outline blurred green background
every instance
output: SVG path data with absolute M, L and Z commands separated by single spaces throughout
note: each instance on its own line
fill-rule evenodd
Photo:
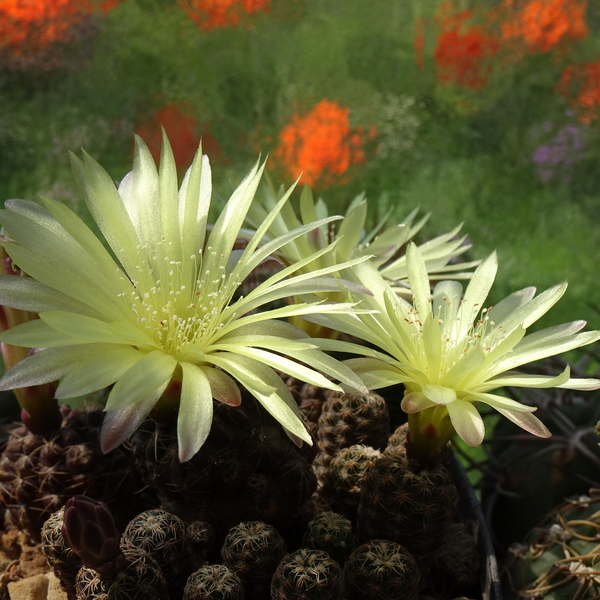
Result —
M 600 242 L 600 5 L 582 0 L 370 0 L 0 0 L 0 197 L 34 197 L 39 193 L 61 199 L 81 211 L 67 153 L 85 148 L 119 181 L 131 165 L 133 132 L 140 133 L 157 151 L 162 123 L 169 134 L 181 168 L 186 167 L 200 138 L 212 161 L 217 195 L 226 198 L 259 154 L 266 155 L 273 180 L 290 184 L 300 173 L 335 211 L 343 211 L 353 196 L 365 190 L 373 221 L 391 207 L 393 220 L 401 220 L 416 206 L 432 215 L 422 235 L 430 238 L 462 222 L 473 246 L 472 257 L 481 258 L 497 248 L 501 267 L 491 301 L 530 284 L 543 289 L 566 279 L 571 283 L 566 297 L 541 324 L 586 318 L 591 328 L 600 328 L 600 288 L 596 265 Z

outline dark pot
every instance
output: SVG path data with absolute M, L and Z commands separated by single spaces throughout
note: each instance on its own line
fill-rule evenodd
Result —
M 503 600 L 503 596 L 498 565 L 490 531 L 485 517 L 466 472 L 457 456 L 455 454 L 450 461 L 449 468 L 460 495 L 458 509 L 460 518 L 477 537 L 481 561 L 481 572 L 480 576 L 482 600 Z

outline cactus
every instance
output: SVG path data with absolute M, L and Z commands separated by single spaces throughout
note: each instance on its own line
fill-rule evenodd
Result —
M 387 440 L 387 445 L 384 451 L 387 454 L 395 454 L 401 457 L 405 457 L 407 453 L 406 446 L 409 429 L 408 423 L 404 423 L 396 428 Z
M 285 557 L 280 563 L 272 578 L 271 587 L 271 600 L 339 600 L 343 597 L 342 590 L 342 572 L 340 567 L 326 552 L 302 548 Z
M 345 565 L 343 573 L 345 600 L 410 600 L 417 600 L 419 593 L 420 577 L 416 562 L 410 552 L 400 545 L 387 540 L 373 540 L 360 546 L 353 551 Z
M 245 600 L 244 587 L 239 577 L 224 565 L 205 565 L 190 575 L 186 583 L 183 593 L 183 600 Z
M 242 392 L 243 400 L 241 406 L 231 407 L 215 401 L 211 431 L 203 447 L 187 462 L 179 462 L 176 430 L 175 426 L 159 427 L 152 421 L 148 421 L 130 438 L 130 445 L 143 478 L 151 489 L 156 490 L 163 508 L 187 521 L 202 520 L 213 523 L 217 529 L 226 531 L 242 521 L 257 520 L 271 523 L 283 532 L 279 525 L 294 524 L 300 507 L 316 490 L 316 479 L 311 467 L 312 449 L 305 444 L 299 449 L 285 434 L 278 423 L 246 392 Z
M 511 597 L 522 599 L 551 600 L 591 600 L 600 596 L 600 555 L 598 551 L 598 541 L 600 537 L 600 496 L 583 496 L 564 502 L 537 527 L 531 530 L 523 544 L 514 544 L 510 549 L 511 558 L 504 574 L 506 586 L 510 591 Z
M 12 431 L 4 451 L 0 458 L 0 505 L 7 507 L 9 521 L 19 529 L 26 532 L 34 540 L 39 540 L 41 527 L 51 514 L 59 510 L 71 496 L 84 494 L 93 497 L 102 497 L 116 513 L 119 522 L 126 523 L 140 507 L 140 495 L 135 493 L 144 487 L 137 473 L 131 469 L 130 459 L 121 448 L 104 456 L 99 450 L 98 439 L 104 413 L 99 409 L 87 409 L 83 411 L 62 407 L 61 411 L 63 419 L 61 428 L 42 434 L 34 434 L 21 425 Z
M 78 574 L 76 582 L 77 600 L 170 600 L 165 579 L 159 567 L 152 557 L 142 549 L 123 545 L 122 550 L 125 561 L 125 567 L 113 577 L 103 576 L 93 569 L 88 567 L 82 567 Z
M 376 460 L 382 456 L 381 452 L 369 446 L 361 445 L 353 445 L 340 451 L 331 461 L 327 470 L 322 477 L 322 486 L 318 493 L 331 507 L 335 511 L 352 520 L 356 519 L 363 479 Z
M 56 512 L 44 527 L 44 543 L 41 547 L 62 584 L 66 581 L 69 599 L 90 600 L 169 600 L 167 586 L 160 568 L 151 556 L 143 550 L 126 544 L 118 544 L 120 536 L 109 508 L 105 504 L 80 496 L 71 499 L 64 508 Z M 75 579 L 73 592 L 73 573 L 77 562 L 74 555 L 78 556 L 84 564 L 79 570 Z M 69 553 L 68 548 L 74 553 Z
M 360 541 L 365 542 L 374 539 L 386 539 L 401 544 L 414 556 L 423 572 L 427 570 L 436 552 L 443 540 L 446 529 L 454 516 L 455 506 L 458 500 L 458 493 L 450 475 L 444 467 L 440 466 L 434 469 L 423 469 L 418 472 L 411 469 L 407 460 L 395 454 L 389 454 L 377 459 L 363 480 L 357 523 L 357 536 Z
M 308 421 L 307 425 L 310 431 L 316 435 L 318 420 L 322 413 L 324 403 L 332 392 L 324 388 L 312 384 L 306 383 L 294 377 L 281 374 L 281 375 L 297 403 L 300 409 Z
M 384 399 L 372 391 L 370 394 L 330 393 L 323 406 L 322 412 L 318 422 L 318 445 L 320 453 L 315 461 L 319 476 L 323 473 L 334 456 L 343 448 L 358 444 L 370 445 L 378 449 L 384 449 L 389 432 L 390 423 L 387 406 Z
M 230 529 L 224 541 L 221 551 L 223 563 L 239 576 L 244 584 L 247 600 L 254 598 L 261 599 L 268 594 L 271 578 L 281 560 L 286 555 L 286 545 L 284 540 L 274 527 L 258 521 L 244 522 Z
M 352 531 L 352 524 L 350 520 L 336 513 L 330 511 L 326 511 L 319 514 L 309 523 L 306 529 L 303 540 L 303 547 L 311 549 L 324 551 L 339 564 L 343 565 L 346 560 L 353 549 L 354 543 L 354 539 Z
M 443 541 L 435 556 L 432 571 L 432 576 L 438 587 L 447 590 L 448 594 L 454 597 L 460 594 L 466 597 L 471 597 L 476 594 L 480 571 L 480 558 L 476 537 L 468 531 L 465 524 L 460 522 L 449 524 Z
M 82 565 L 82 560 L 78 555 L 65 541 L 62 534 L 62 529 L 64 517 L 64 507 L 50 516 L 50 517 L 44 524 L 41 531 L 41 549 L 44 554 L 49 565 L 53 570 L 69 600 L 75 600 L 75 584 L 77 575 Z
M 161 509 L 146 510 L 132 519 L 124 531 L 122 543 L 123 547 L 135 547 L 144 550 L 156 561 L 166 578 L 171 596 L 176 597 L 181 595 L 186 580 L 192 570 L 189 555 L 189 551 L 185 524 L 180 518 Z
M 310 499 L 303 504 L 299 513 L 299 517 L 304 525 L 302 529 L 301 534 L 297 541 L 299 544 L 304 533 L 305 528 L 307 524 L 322 512 L 331 511 L 332 509 L 330 505 L 318 491 L 312 495 Z
M 197 520 L 188 524 L 186 530 L 186 536 L 190 547 L 192 564 L 197 568 L 205 564 L 218 562 L 219 554 L 216 545 L 216 531 L 214 526 L 209 522 Z

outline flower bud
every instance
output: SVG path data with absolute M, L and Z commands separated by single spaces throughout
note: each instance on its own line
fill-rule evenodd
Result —
M 84 565 L 95 570 L 102 576 L 111 577 L 125 567 L 125 560 L 119 545 L 121 535 L 115 525 L 113 517 L 107 505 L 82 495 L 78 495 L 68 500 L 65 506 L 62 534 L 65 541 L 82 560 Z

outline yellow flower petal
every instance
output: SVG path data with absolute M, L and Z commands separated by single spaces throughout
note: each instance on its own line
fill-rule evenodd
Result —
M 203 369 L 193 364 L 185 362 L 181 364 L 183 373 L 180 405 L 177 423 L 177 428 L 179 452 L 179 461 L 184 462 L 192 458 L 204 443 L 209 434 L 212 422 L 213 408 L 213 396 L 210 383 Z

